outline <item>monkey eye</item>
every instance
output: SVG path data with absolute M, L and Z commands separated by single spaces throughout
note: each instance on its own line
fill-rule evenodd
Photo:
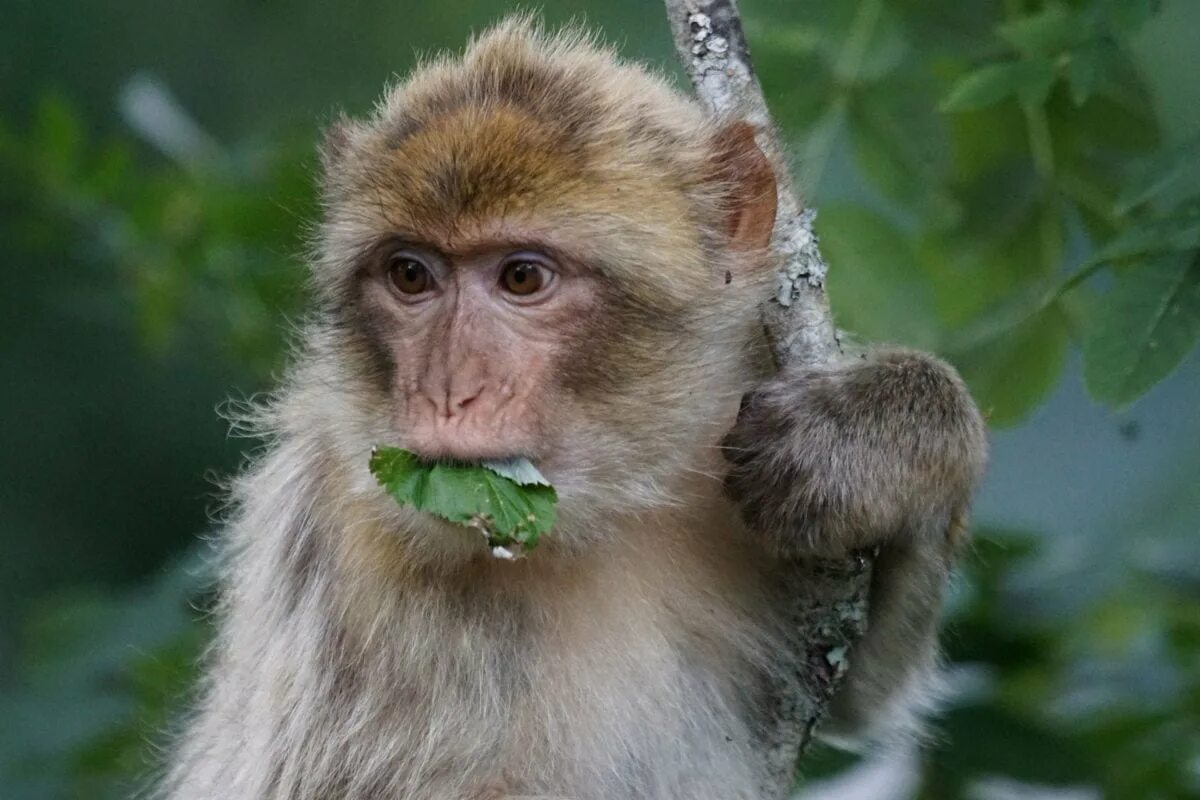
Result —
M 427 266 L 409 253 L 398 253 L 390 257 L 388 264 L 388 277 L 395 288 L 400 292 L 407 295 L 418 295 L 428 291 L 433 287 L 433 279 Z
M 531 256 L 523 255 L 512 256 L 503 266 L 500 278 L 500 284 L 505 291 L 513 295 L 522 296 L 529 296 L 542 290 L 553 279 L 553 272 L 547 267 Z

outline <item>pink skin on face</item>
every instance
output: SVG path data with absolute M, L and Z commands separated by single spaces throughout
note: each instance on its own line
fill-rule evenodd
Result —
M 431 247 L 399 244 L 383 253 L 378 268 L 370 271 L 364 287 L 364 299 L 380 339 L 393 364 L 394 423 L 403 447 L 426 457 L 473 460 L 521 455 L 534 458 L 547 448 L 546 432 L 553 427 L 556 365 L 560 364 L 589 309 L 594 306 L 594 277 L 532 250 L 491 246 L 452 256 Z

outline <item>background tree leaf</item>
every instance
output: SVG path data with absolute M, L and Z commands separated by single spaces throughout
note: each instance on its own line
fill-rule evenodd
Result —
M 830 272 L 828 289 L 831 303 L 838 324 L 869 340 L 928 346 L 937 339 L 938 328 L 932 290 L 914 257 L 908 238 L 883 216 L 857 207 L 830 204 L 821 210 L 816 225 L 825 257 L 840 268 Z
M 1140 28 L 1162 9 L 1163 4 L 1162 0 L 1098 0 L 1095 5 L 1099 13 L 1105 20 L 1110 30 L 1117 34 L 1129 35 L 1136 32 Z
M 1102 247 L 1090 260 L 1095 263 L 1131 258 L 1152 253 L 1195 250 L 1200 248 L 1200 196 L 1182 203 L 1165 216 L 1140 222 Z
M 997 27 L 998 34 L 1016 48 L 1027 53 L 1041 55 L 1053 55 L 1089 38 L 1090 32 L 1087 18 L 1061 3 L 1052 1 L 1041 11 L 1006 22 Z
M 1200 257 L 1195 253 L 1172 253 L 1149 259 L 1143 264 L 1121 270 L 1115 285 L 1099 304 L 1084 346 L 1085 379 L 1090 392 L 1098 400 L 1119 407 L 1129 404 L 1168 374 L 1193 348 L 1200 332 Z
M 865 88 L 856 94 L 850 110 L 850 143 L 856 164 L 877 188 L 895 200 L 908 205 L 915 214 L 929 218 L 936 227 L 949 227 L 958 222 L 961 210 L 945 182 L 951 157 L 949 137 L 944 117 L 933 112 L 936 96 L 930 82 L 920 75 L 913 74 L 887 81 L 884 86 Z
M 1022 59 L 1022 60 L 986 65 L 960 78 L 938 107 L 942 112 L 956 112 L 974 110 L 991 106 L 1013 97 L 1020 97 L 1027 102 L 1040 103 L 1044 101 L 1055 79 L 1055 69 L 1051 62 L 1040 59 Z
M 1083 105 L 1091 96 L 1101 78 L 1107 49 L 1105 40 L 1093 40 L 1073 50 L 1067 63 L 1067 77 L 1075 106 Z
M 36 145 L 36 154 L 39 168 L 48 176 L 59 181 L 67 181 L 78 171 L 84 152 L 84 135 L 81 124 L 73 108 L 60 95 L 48 94 L 43 97 L 39 105 L 32 138 Z
M 1200 162 L 1200 132 L 1177 145 L 1154 155 L 1138 172 L 1136 178 L 1132 180 L 1123 188 L 1114 205 L 1114 213 L 1122 215 L 1154 198 L 1176 181 L 1183 177 Z
M 1021 420 L 1035 408 L 1055 386 L 1061 376 L 1067 353 L 1069 338 L 1067 320 L 1058 305 L 1051 305 L 1004 335 L 954 358 L 990 424 L 1000 426 L 1011 425 Z

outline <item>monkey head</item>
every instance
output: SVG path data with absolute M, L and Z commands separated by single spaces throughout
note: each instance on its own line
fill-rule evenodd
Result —
M 326 350 L 324 386 L 344 401 L 336 427 L 341 454 L 363 473 L 371 444 L 396 444 L 430 458 L 466 460 L 526 455 L 554 482 L 560 493 L 560 542 L 596 535 L 601 516 L 671 502 L 684 469 L 715 446 L 763 359 L 757 302 L 770 278 L 768 244 L 775 217 L 776 176 L 747 123 L 714 121 L 665 82 L 575 34 L 544 35 L 525 19 L 495 27 L 457 59 L 435 60 L 389 91 L 369 120 L 335 122 L 323 145 L 323 215 L 313 273 L 323 332 L 314 347 Z

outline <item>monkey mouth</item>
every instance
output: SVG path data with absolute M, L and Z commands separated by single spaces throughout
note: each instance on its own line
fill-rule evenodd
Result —
M 469 467 L 514 464 L 523 462 L 533 464 L 534 460 L 522 454 L 490 455 L 481 455 L 468 457 L 457 455 L 429 455 L 414 451 L 422 463 L 428 465 L 440 465 Z
M 420 447 L 406 447 L 422 462 L 429 465 L 438 464 L 457 466 L 497 466 L 524 464 L 536 465 L 540 459 L 535 455 L 523 450 L 460 448 L 452 445 L 438 448 Z
M 424 461 L 466 464 L 477 464 L 484 461 L 506 461 L 523 459 L 533 462 L 539 461 L 539 455 L 526 436 L 514 436 L 498 437 L 490 430 L 462 429 L 453 432 L 434 430 L 419 425 L 408 427 L 399 445 L 413 453 Z

